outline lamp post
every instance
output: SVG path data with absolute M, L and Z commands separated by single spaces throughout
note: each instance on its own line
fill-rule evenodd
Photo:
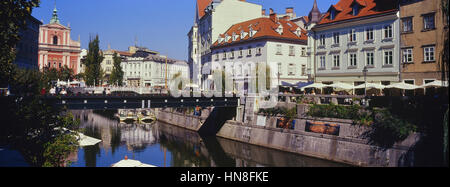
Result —
M 368 69 L 366 65 L 363 70 L 364 79 L 365 83 L 365 91 L 364 94 L 366 98 L 367 96 L 367 77 Z

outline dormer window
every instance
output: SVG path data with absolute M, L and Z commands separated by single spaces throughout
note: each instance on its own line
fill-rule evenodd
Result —
M 281 24 L 279 24 L 279 26 L 276 30 L 281 36 L 283 33 L 283 28 Z
M 353 16 L 357 16 L 359 13 L 360 9 L 360 5 L 356 3 L 353 5 L 353 11 L 352 12 Z
M 228 42 L 229 41 L 231 36 L 227 35 L 225 37 L 225 42 Z
M 240 38 L 243 39 L 246 37 L 247 33 L 245 32 L 243 31 L 245 30 L 241 30 Z
M 236 33 L 233 32 L 232 37 L 232 41 L 236 41 L 237 37 Z
M 301 35 L 301 31 L 300 27 L 298 27 L 295 32 L 295 33 L 299 38 Z
M 253 29 L 250 25 L 249 34 L 250 35 L 248 36 L 253 37 L 254 34 Z
M 330 12 L 330 20 L 334 20 L 336 16 L 336 12 L 333 8 Z

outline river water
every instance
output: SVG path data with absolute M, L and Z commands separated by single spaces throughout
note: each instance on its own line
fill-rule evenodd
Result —
M 205 138 L 202 139 L 197 132 L 191 131 L 171 125 L 159 122 L 155 122 L 150 124 L 122 124 L 112 116 L 116 111 L 98 111 L 86 110 L 84 111 L 73 111 L 74 115 L 81 120 L 81 124 L 84 134 L 102 140 L 102 142 L 94 146 L 81 148 L 70 156 L 71 164 L 72 167 L 109 167 L 113 164 L 118 162 L 127 156 L 130 159 L 142 161 L 142 163 L 154 165 L 160 167 L 342 167 L 347 165 L 276 150 L 252 145 L 234 141 L 217 137 Z

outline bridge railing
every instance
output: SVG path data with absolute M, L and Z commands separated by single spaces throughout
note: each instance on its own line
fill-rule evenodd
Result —
M 82 91 L 80 92 L 89 93 L 95 92 L 93 93 L 97 94 L 101 94 L 105 91 L 112 92 L 134 92 L 138 94 L 166 94 L 167 92 L 168 91 L 156 89 L 148 87 L 86 87 L 81 89 Z

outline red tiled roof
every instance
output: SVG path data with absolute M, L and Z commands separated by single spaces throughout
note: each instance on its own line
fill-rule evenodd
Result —
M 205 11 L 204 11 L 208 5 L 213 1 L 211 0 L 197 0 L 197 6 L 199 15 L 199 19 L 200 19 L 205 15 Z
M 236 24 L 230 27 L 224 34 L 220 34 L 220 37 L 231 36 L 229 40 L 225 42 L 225 38 L 222 42 L 216 41 L 213 45 L 213 47 L 216 47 L 229 44 L 245 41 L 251 39 L 256 39 L 266 37 L 303 41 L 307 41 L 306 31 L 302 29 L 292 21 L 288 21 L 283 19 L 280 19 L 276 22 L 270 18 L 262 17 L 247 21 Z M 282 25 L 283 31 L 281 35 L 276 31 L 280 24 Z M 249 30 L 250 32 L 250 27 L 255 31 L 257 31 L 253 37 L 250 37 Z M 247 34 L 242 40 L 240 36 L 242 30 L 247 33 Z M 301 29 L 300 34 L 302 35 L 298 36 L 295 33 L 298 27 Z M 232 39 L 233 33 L 239 36 L 234 42 Z
M 396 5 L 396 1 L 390 0 L 341 0 L 335 5 L 331 5 L 327 13 L 323 17 L 319 23 L 319 25 L 329 23 L 345 20 L 363 17 L 367 16 L 380 14 L 395 11 L 397 11 Z M 353 3 L 358 3 L 360 6 L 359 13 L 354 17 L 352 13 L 354 8 L 352 7 Z M 333 8 L 337 10 L 336 15 L 334 20 L 330 20 L 330 10 Z M 390 7 L 392 8 L 385 8 Z

